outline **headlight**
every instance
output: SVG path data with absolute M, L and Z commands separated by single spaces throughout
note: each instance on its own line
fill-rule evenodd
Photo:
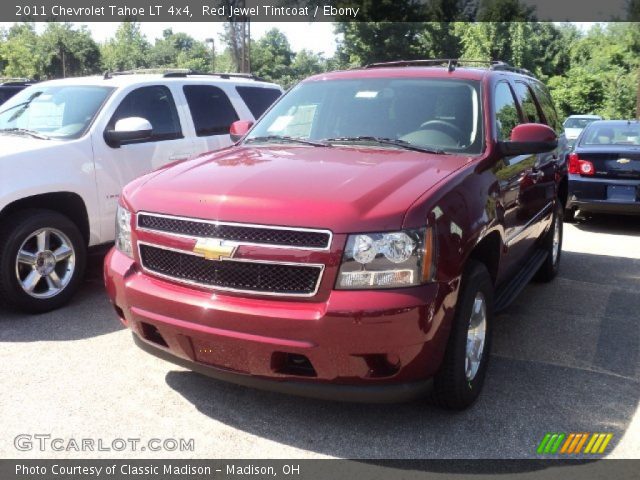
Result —
M 413 286 L 432 280 L 434 269 L 433 261 L 435 258 L 433 240 L 433 232 L 431 228 L 385 233 L 374 233 L 351 235 L 348 238 L 336 285 L 336 289 L 366 289 L 389 288 Z
M 131 237 L 131 213 L 122 206 L 118 206 L 116 214 L 115 243 L 116 249 L 128 256 L 128 257 L 133 258 L 133 253 Z

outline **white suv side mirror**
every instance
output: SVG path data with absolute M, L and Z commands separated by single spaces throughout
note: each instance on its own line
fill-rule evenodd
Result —
M 113 130 L 107 130 L 104 135 L 105 141 L 108 145 L 114 148 L 120 147 L 123 143 L 147 139 L 151 137 L 153 128 L 149 121 L 140 117 L 128 117 L 117 121 Z

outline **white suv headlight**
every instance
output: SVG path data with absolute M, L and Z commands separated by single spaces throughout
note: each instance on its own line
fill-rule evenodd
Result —
M 128 256 L 128 257 L 133 258 L 133 252 L 131 236 L 131 213 L 125 208 L 119 205 L 116 214 L 115 243 L 116 249 Z
M 420 285 L 432 279 L 434 268 L 433 262 L 435 258 L 432 228 L 386 233 L 373 233 L 350 235 L 347 241 L 336 285 L 336 289 L 368 289 L 393 288 Z

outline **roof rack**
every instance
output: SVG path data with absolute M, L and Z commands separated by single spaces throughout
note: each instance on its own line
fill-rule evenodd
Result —
M 429 59 L 403 60 L 368 64 L 363 68 L 378 68 L 399 67 L 422 66 L 426 67 L 433 66 L 446 66 L 448 71 L 452 72 L 461 64 L 475 64 L 486 65 L 490 70 L 501 71 L 509 71 L 529 76 L 535 78 L 534 74 L 528 70 L 511 66 L 507 63 L 502 61 L 495 61 L 476 59 L 465 59 L 449 58 L 447 59 Z
M 33 83 L 33 81 L 29 79 L 20 77 L 0 77 L 0 84 L 7 85 L 23 85 L 29 83 Z
M 183 68 L 148 68 L 146 69 L 137 69 L 115 72 L 105 71 L 103 77 L 105 80 L 113 78 L 113 76 L 140 74 L 160 74 L 167 78 L 185 78 L 192 75 L 209 76 L 216 76 L 223 79 L 238 78 L 244 78 L 259 81 L 263 81 L 262 79 L 250 73 L 204 72 L 198 72 Z
M 192 71 L 180 72 L 175 71 L 171 72 L 168 72 L 163 75 L 167 78 L 178 77 L 186 77 L 191 75 L 210 76 L 216 76 L 224 79 L 237 78 L 244 78 L 259 81 L 265 81 L 257 76 L 253 74 L 249 73 L 238 73 L 216 72 L 202 72 Z
M 491 66 L 491 70 L 502 71 L 508 71 L 528 76 L 533 78 L 537 78 L 532 72 L 526 69 L 512 66 L 506 63 L 502 62 L 496 62 L 496 64 Z

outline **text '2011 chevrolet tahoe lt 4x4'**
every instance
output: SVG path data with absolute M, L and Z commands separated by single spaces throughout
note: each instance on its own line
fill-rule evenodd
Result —
M 494 312 L 506 306 L 535 275 L 548 282 L 556 275 L 561 255 L 563 198 L 566 194 L 566 171 L 555 110 L 545 87 L 528 73 L 495 62 L 488 68 L 463 68 L 453 59 L 444 67 L 437 61 L 401 62 L 315 76 L 302 82 L 279 100 L 252 129 L 249 121 L 233 124 L 232 133 L 245 135 L 236 145 L 141 178 L 126 186 L 120 199 L 116 245 L 105 260 L 105 284 L 119 318 L 133 331 L 136 344 L 154 354 L 210 376 L 246 385 L 316 397 L 360 401 L 396 401 L 431 393 L 439 405 L 454 409 L 466 408 L 478 397 L 487 369 Z

